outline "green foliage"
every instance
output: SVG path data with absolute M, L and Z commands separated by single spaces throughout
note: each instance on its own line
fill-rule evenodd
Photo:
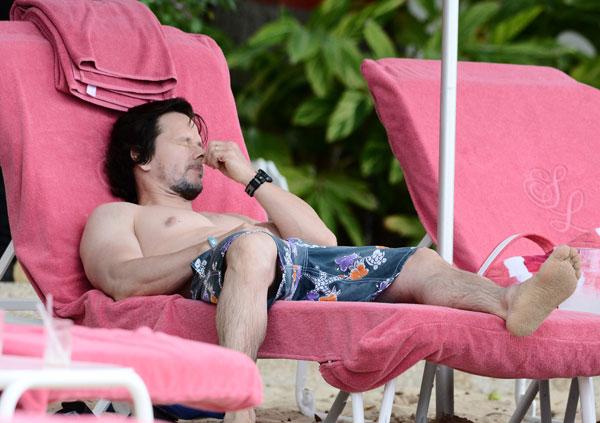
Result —
M 424 234 L 412 208 L 402 173 L 388 146 L 385 132 L 377 119 L 369 93 L 360 72 L 360 63 L 366 58 L 402 57 L 439 58 L 441 54 L 441 3 L 437 0 L 324 0 L 304 23 L 283 8 L 278 19 L 264 25 L 243 45 L 226 52 L 228 63 L 238 77 L 232 79 L 242 125 L 251 156 L 273 159 L 288 178 L 291 190 L 302 197 L 316 209 L 329 227 L 335 230 L 340 242 L 390 244 L 413 243 Z M 600 88 L 600 1 L 593 0 L 461 0 L 460 7 L 459 59 L 464 60 L 546 65 L 561 69 L 583 82 Z M 233 7 L 234 0 L 145 0 L 164 22 L 189 29 L 208 28 L 212 8 L 218 6 Z M 177 11 L 182 4 L 199 19 L 197 23 Z
M 243 126 L 260 134 L 255 144 L 279 139 L 282 157 L 272 156 L 291 181 L 291 189 L 311 204 L 333 230 L 343 229 L 347 237 L 342 242 L 416 242 L 424 233 L 410 204 L 402 172 L 391 153 L 373 107 L 372 101 L 360 72 L 360 64 L 365 58 L 404 57 L 439 58 L 441 49 L 441 9 L 437 0 L 391 0 L 371 2 L 344 0 L 325 0 L 303 23 L 284 10 L 279 18 L 265 25 L 244 45 L 233 51 L 228 57 L 231 68 L 243 70 L 249 80 L 235 88 Z M 494 0 L 474 1 L 462 0 L 461 4 L 459 43 L 461 60 L 537 64 L 557 67 L 590 84 L 600 86 L 600 58 L 588 55 L 576 46 L 560 42 L 560 34 L 572 30 L 599 50 L 600 2 L 578 0 Z
M 236 0 L 139 0 L 150 8 L 159 19 L 163 25 L 169 25 L 177 27 L 186 32 L 197 33 L 204 33 L 210 35 L 219 43 L 229 44 L 229 40 L 227 36 L 210 24 L 214 18 L 214 9 L 219 8 L 227 10 L 235 10 Z

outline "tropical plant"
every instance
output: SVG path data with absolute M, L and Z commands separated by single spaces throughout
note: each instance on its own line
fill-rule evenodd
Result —
M 338 226 L 344 229 L 348 241 L 359 244 L 372 240 L 365 233 L 365 222 L 372 216 L 382 215 L 377 210 L 389 210 L 391 198 L 389 184 L 398 184 L 402 179 L 401 171 L 389 153 L 384 132 L 374 113 L 372 101 L 359 69 L 366 50 L 372 58 L 398 54 L 393 43 L 383 28 L 403 4 L 405 0 L 386 0 L 363 5 L 341 0 L 328 0 L 321 4 L 304 24 L 284 10 L 280 18 L 264 26 L 241 48 L 228 55 L 228 62 L 233 69 L 243 69 L 249 77 L 244 85 L 236 87 L 238 107 L 251 154 L 272 157 L 290 181 L 290 188 L 313 206 L 330 228 L 339 233 Z
M 213 23 L 215 17 L 214 13 L 216 9 L 231 10 L 235 10 L 236 4 L 236 0 L 139 0 L 149 7 L 164 25 L 170 25 L 191 33 L 204 33 L 213 37 L 218 42 L 229 46 L 230 42 L 229 38 L 221 31 L 216 28 Z
M 389 237 L 389 230 L 412 242 L 423 234 L 410 204 L 401 171 L 392 156 L 359 69 L 362 59 L 388 56 L 439 58 L 441 39 L 441 2 L 434 0 L 389 0 L 373 2 L 342 0 L 324 0 L 306 22 L 301 22 L 284 9 L 278 19 L 263 26 L 242 46 L 227 56 L 231 68 L 245 71 L 244 84 L 234 86 L 242 123 L 252 154 L 273 157 L 289 178 L 291 189 L 309 201 L 332 229 L 342 226 L 352 243 L 400 241 Z M 539 64 L 557 67 L 590 84 L 600 86 L 600 64 L 597 54 L 600 17 L 600 2 L 580 0 L 559 1 L 542 0 L 468 1 L 461 1 L 460 26 L 460 58 L 464 60 Z

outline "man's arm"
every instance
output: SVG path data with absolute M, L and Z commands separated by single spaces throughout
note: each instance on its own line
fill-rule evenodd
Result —
M 173 253 L 148 257 L 144 257 L 134 230 L 134 222 L 137 205 L 125 203 L 110 203 L 98 207 L 89 218 L 83 234 L 80 246 L 80 254 L 86 274 L 92 285 L 117 300 L 133 296 L 154 295 L 176 293 L 188 282 L 192 275 L 190 264 L 194 258 L 210 248 L 207 240 Z M 207 231 L 205 240 L 209 235 L 221 238 L 242 228 L 237 228 L 222 234 Z
M 298 237 L 313 243 L 323 245 L 336 245 L 337 241 L 335 236 L 307 203 L 293 194 L 282 189 L 274 184 L 264 183 L 256 191 L 254 195 L 266 211 L 271 221 L 277 228 L 283 238 L 292 237 Z M 256 173 L 248 161 L 234 142 L 213 141 L 209 144 L 204 164 L 219 170 L 228 177 L 241 184 L 245 187 Z

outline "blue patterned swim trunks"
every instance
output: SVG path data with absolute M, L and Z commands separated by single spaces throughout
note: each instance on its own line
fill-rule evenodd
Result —
M 388 288 L 400 272 L 407 259 L 417 250 L 413 247 L 391 248 L 376 246 L 355 247 L 321 246 L 307 243 L 297 237 L 284 240 L 264 231 L 247 231 L 236 233 L 222 240 L 219 244 L 197 257 L 191 264 L 193 272 L 191 287 L 192 298 L 216 304 L 222 288 L 226 266 L 226 253 L 233 240 L 248 233 L 263 232 L 271 236 L 277 246 L 278 256 L 278 266 L 277 279 L 269 292 L 268 307 L 276 300 L 345 301 L 372 301 Z

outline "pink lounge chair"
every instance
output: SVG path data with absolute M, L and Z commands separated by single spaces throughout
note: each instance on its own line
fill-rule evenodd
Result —
M 217 341 L 213 306 L 174 295 L 132 298 L 116 302 L 90 286 L 84 275 L 78 254 L 79 239 L 88 214 L 99 204 L 115 200 L 110 194 L 102 172 L 104 148 L 115 113 L 57 92 L 52 82 L 52 52 L 49 44 L 32 25 L 26 22 L 0 23 L 0 57 L 6 58 L 0 64 L 0 93 L 0 111 L 0 160 L 5 178 L 10 223 L 17 254 L 42 300 L 48 292 L 54 295 L 57 315 L 74 319 L 79 324 L 95 327 L 134 329 L 143 326 L 185 338 L 213 343 Z M 271 308 L 266 339 L 259 352 L 259 357 L 309 360 L 321 363 L 320 371 L 327 382 L 347 392 L 359 393 L 386 383 L 422 359 L 458 367 L 475 364 L 479 374 L 491 368 L 500 376 L 512 377 L 515 367 L 531 363 L 526 376 L 532 377 L 552 370 L 541 359 L 554 341 L 547 336 L 568 323 L 559 316 L 535 336 L 525 340 L 509 337 L 501 320 L 492 316 L 436 307 L 402 304 L 281 302 Z M 219 49 L 210 38 L 200 35 L 189 35 L 172 28 L 163 27 L 174 59 L 178 83 L 174 93 L 188 98 L 209 125 L 209 139 L 228 139 L 243 143 L 225 61 Z M 265 213 L 234 184 L 208 169 L 203 193 L 193 205 L 198 210 L 236 212 L 263 219 Z M 579 348 L 576 358 L 598 368 L 598 358 L 594 351 Z M 565 348 L 580 344 L 580 338 L 572 333 L 563 339 Z M 453 333 L 472 341 L 468 348 L 454 339 Z M 492 354 L 482 363 L 480 352 L 493 348 Z M 526 356 L 517 352 L 517 346 L 527 348 Z M 600 335 L 592 332 L 589 339 L 598 339 Z M 355 411 L 360 412 L 358 394 Z M 388 389 L 388 398 L 393 398 L 393 390 Z
M 95 416 L 80 416 L 58 415 L 44 415 L 20 412 L 15 414 L 11 419 L 0 419 L 0 423 L 133 423 L 137 420 L 128 417 L 118 415 L 108 416 L 108 415 L 99 417 Z M 163 420 L 154 420 L 158 423 Z
M 600 176 L 596 158 L 598 154 L 596 139 L 600 129 L 600 91 L 579 83 L 558 70 L 540 67 L 461 62 L 458 69 L 454 255 L 456 266 L 472 271 L 480 270 L 490 252 L 506 238 L 514 234 L 531 233 L 541 235 L 559 245 L 599 226 L 600 188 L 597 182 Z M 403 168 L 410 193 L 422 223 L 434 242 L 437 235 L 440 63 L 436 61 L 396 59 L 363 62 L 362 70 L 375 101 L 377 112 L 387 131 L 390 146 Z M 590 339 L 586 335 L 600 330 L 600 316 L 557 311 L 532 337 L 514 341 L 515 352 L 496 351 L 497 357 L 505 362 L 501 372 L 489 362 L 491 346 L 483 347 L 472 343 L 471 339 L 462 339 L 457 342 L 486 358 L 470 364 L 464 362 L 457 368 L 477 374 L 501 377 L 546 379 L 550 378 L 600 375 L 598 338 Z M 539 358 L 547 367 L 541 370 L 528 343 L 540 335 L 552 340 L 545 355 Z M 520 241 L 513 248 L 503 252 L 501 258 L 513 254 L 539 254 L 542 250 L 534 244 Z M 561 342 L 572 333 L 578 333 L 580 343 L 567 346 Z M 482 320 L 475 313 L 468 319 L 469 325 L 478 325 Z M 586 356 L 574 361 L 573 356 L 587 350 Z
M 232 411 L 258 405 L 262 400 L 262 382 L 257 368 L 250 358 L 240 353 L 214 345 L 192 341 L 142 328 L 136 330 L 102 329 L 73 326 L 71 330 L 72 344 L 71 358 L 76 362 L 102 363 L 132 368 L 144 381 L 153 402 L 159 404 L 184 403 L 191 406 L 216 411 Z M 43 356 L 46 339 L 43 328 L 35 325 L 5 324 L 3 334 L 3 355 L 38 358 Z M 50 391 L 33 391 L 23 397 L 22 405 L 27 409 L 45 410 L 47 402 L 78 398 L 105 398 L 120 401 L 129 399 L 130 395 L 121 389 L 85 389 Z

